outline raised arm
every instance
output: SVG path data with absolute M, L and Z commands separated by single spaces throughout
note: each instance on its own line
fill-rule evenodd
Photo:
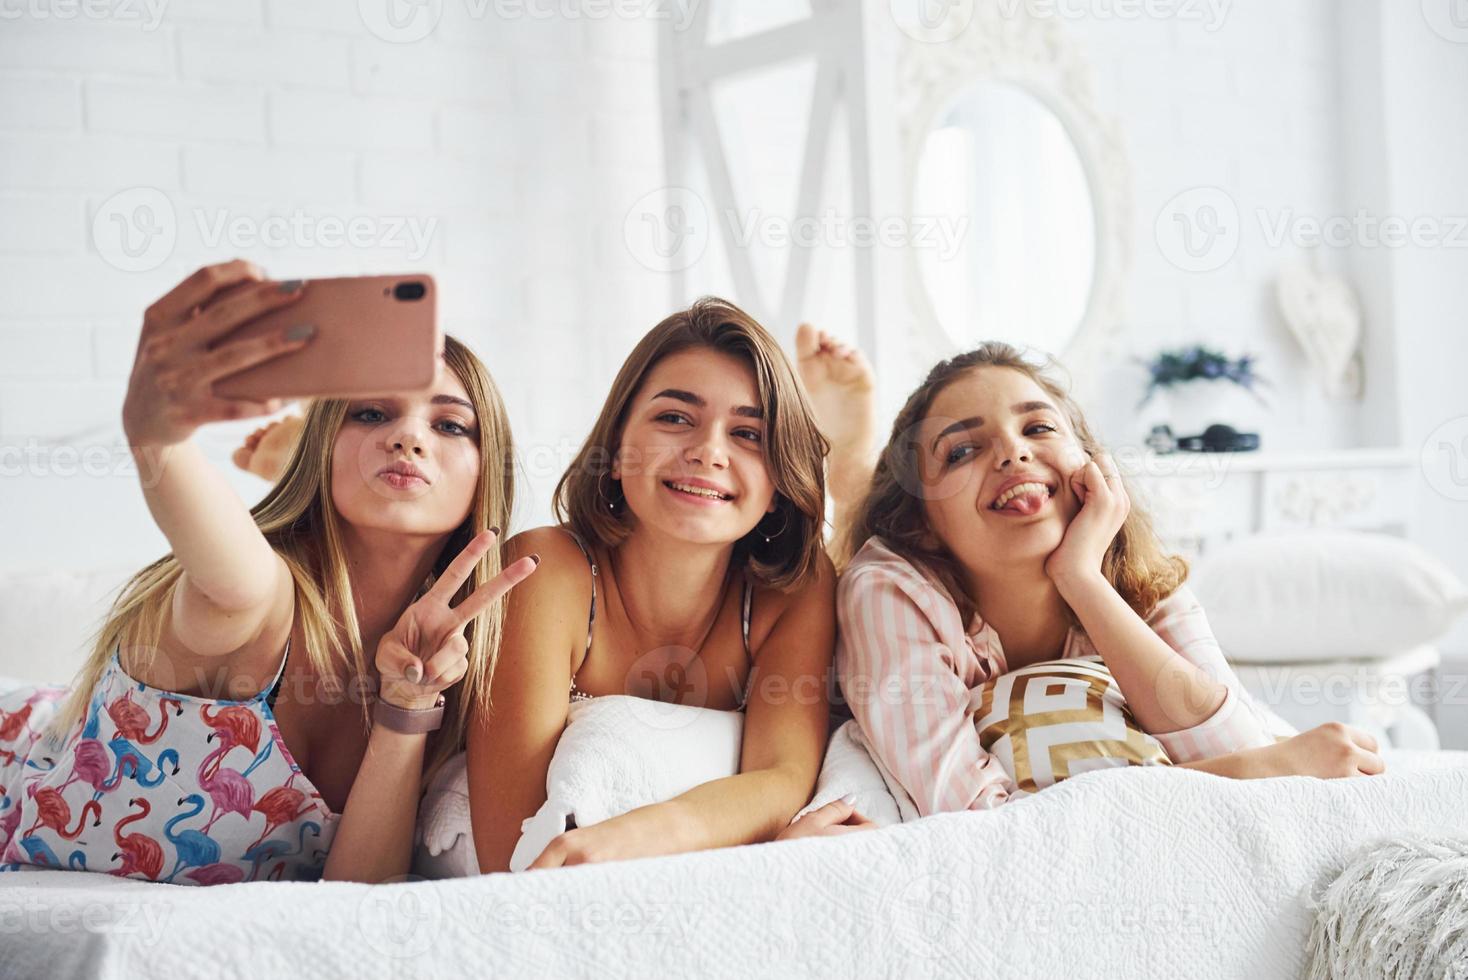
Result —
M 268 616 L 292 600 L 288 570 L 260 533 L 245 505 L 190 438 L 206 422 L 252 417 L 277 411 L 280 403 L 219 398 L 211 391 L 214 380 L 305 346 L 308 341 L 279 335 L 227 343 L 211 351 L 207 346 L 253 318 L 295 301 L 302 291 L 267 282 L 259 268 L 239 260 L 198 270 L 147 309 L 123 411 L 123 423 L 148 507 L 184 572 L 173 594 L 172 626 L 178 640 L 193 653 L 211 657 L 235 651 L 257 635 Z
M 1066 530 L 1060 545 L 1046 560 L 1046 571 L 1112 674 L 1139 724 L 1153 736 L 1192 729 L 1223 711 L 1232 719 L 1234 698 L 1219 677 L 1213 675 L 1175 650 L 1132 608 L 1102 572 L 1103 558 L 1130 511 L 1130 500 L 1116 466 L 1107 454 L 1099 453 L 1068 477 L 1083 506 Z M 1247 735 L 1257 740 L 1261 734 L 1257 723 Z M 1224 751 L 1244 746 L 1230 744 Z
M 449 603 L 490 548 L 497 543 L 494 531 L 483 531 L 471 540 L 424 596 L 408 607 L 378 646 L 376 660 L 381 686 L 379 697 L 394 707 L 410 710 L 432 709 L 439 694 L 460 681 L 468 671 L 470 647 L 466 634 L 467 625 L 507 591 L 533 574 L 535 562 L 524 558 L 508 563 L 498 576 L 481 585 L 454 607 Z M 411 864 L 413 835 L 420 796 L 422 768 L 428 740 L 426 733 L 398 731 L 388 724 L 374 723 L 363 759 L 354 780 L 323 873 L 324 879 L 380 882 L 406 875 Z

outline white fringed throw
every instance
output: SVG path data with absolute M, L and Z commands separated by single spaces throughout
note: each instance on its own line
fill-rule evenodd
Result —
M 1309 943 L 1307 980 L 1438 980 L 1468 980 L 1468 837 L 1423 836 L 1378 840 L 1355 853 L 1340 872 L 1312 901 L 1316 915 Z

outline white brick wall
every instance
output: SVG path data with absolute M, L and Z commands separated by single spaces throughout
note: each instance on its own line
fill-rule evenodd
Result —
M 61 79 L 72 79 L 83 73 L 79 70 L 83 65 L 87 74 L 97 77 L 123 75 L 167 78 L 173 74 L 173 34 L 168 28 L 145 32 L 140 24 L 80 19 L 66 21 L 28 16 L 35 8 L 34 4 L 15 9 L 21 17 L 4 21 L 4 31 L 0 33 L 0 65 L 8 71 L 31 69 L 58 73 Z
M 68 402 L 50 416 L 115 428 L 118 408 L 107 387 L 125 381 L 142 308 L 196 265 L 244 253 L 280 276 L 403 270 L 414 262 L 405 247 L 236 246 L 206 239 L 220 218 L 255 223 L 299 211 L 320 219 L 407 218 L 433 228 L 420 264 L 441 278 L 444 322 L 499 364 L 521 441 L 550 441 L 585 430 L 598 392 L 628 347 L 669 306 L 664 281 L 632 260 L 621 237 L 630 203 L 662 183 L 654 21 L 475 16 L 493 5 L 447 1 L 437 30 L 417 43 L 389 43 L 366 29 L 355 4 L 277 0 L 176 0 L 158 24 L 28 16 L 0 22 L 0 402 L 0 442 L 67 428 L 34 408 L 42 395 Z M 1183 20 L 1081 16 L 1065 25 L 1092 65 L 1102 108 L 1119 116 L 1136 177 L 1135 251 L 1125 354 L 1147 355 L 1163 344 L 1195 339 L 1262 354 L 1262 371 L 1277 382 L 1265 436 L 1274 448 L 1351 445 L 1357 434 L 1356 407 L 1327 401 L 1304 377 L 1305 363 L 1272 309 L 1272 279 L 1293 250 L 1267 248 L 1253 224 L 1235 260 L 1216 272 L 1191 275 L 1168 265 L 1156 245 L 1152 224 L 1164 201 L 1200 183 L 1222 186 L 1246 213 L 1258 207 L 1327 215 L 1343 210 L 1334 0 L 1301 0 L 1284 6 L 1239 0 L 1215 32 Z M 763 211 L 779 214 L 790 205 L 807 100 L 803 91 L 780 99 L 758 95 L 747 132 L 726 134 Z M 145 273 L 122 272 L 104 261 L 93 239 L 92 220 L 114 194 L 137 186 L 159 189 L 174 209 L 179 241 L 165 263 Z M 839 330 L 850 328 L 849 270 L 820 255 L 807 315 Z M 1112 438 L 1128 438 L 1135 391 L 1124 386 L 1099 414 Z M 46 510 L 46 485 L 8 478 L 0 486 L 8 501 Z M 532 364 L 549 348 L 548 365 L 578 374 L 548 399 Z M 728 276 L 705 261 L 689 279 L 692 292 L 729 290 Z M 549 479 L 527 495 L 528 515 L 545 516 Z M 781 268 L 760 255 L 773 299 Z
M 143 83 L 87 82 L 84 94 L 84 113 L 88 129 L 96 132 L 195 140 L 214 140 L 255 144 L 263 142 L 265 131 L 265 104 L 260 92 L 254 89 L 198 84 L 169 80 Z
M 237 29 L 210 30 L 200 27 L 179 37 L 179 78 L 194 80 L 257 85 L 266 80 L 274 87 L 290 88 L 303 87 L 345 90 L 351 86 L 352 70 L 349 44 L 346 40 L 292 35 L 281 32 L 243 32 Z
M 631 260 L 622 244 L 621 217 L 636 199 L 662 183 L 656 76 L 656 21 L 635 19 L 495 18 L 493 5 L 448 1 L 436 30 L 415 43 L 390 43 L 368 30 L 355 3 L 318 0 L 169 0 L 158 23 L 114 17 L 60 19 L 44 2 L 9 6 L 22 15 L 0 20 L 0 421 L 0 505 L 7 515 L 4 566 L 80 566 L 149 560 L 163 547 L 121 447 L 120 410 L 143 309 L 195 267 L 243 254 L 280 278 L 424 269 L 440 280 L 442 324 L 484 356 L 509 400 L 518 444 L 534 459 L 521 494 L 520 524 L 544 522 L 566 448 L 583 435 L 626 345 L 606 339 L 638 336 L 667 311 L 667 283 Z M 323 247 L 307 240 L 239 247 L 209 234 L 299 213 L 314 220 L 401 219 L 432 231 L 421 259 L 400 245 Z M 165 196 L 178 239 L 157 268 L 129 273 L 109 264 L 92 229 L 100 210 L 104 236 L 113 233 L 106 202 L 131 188 L 154 188 Z M 197 436 L 248 502 L 259 498 L 264 484 L 227 466 L 228 452 L 252 424 L 209 427 Z M 611 167 L 619 176 L 614 189 L 602 176 Z
M 356 95 L 307 92 L 271 93 L 269 98 L 270 138 L 272 143 L 289 146 L 306 146 L 351 149 L 397 149 L 429 151 L 434 147 L 432 103 L 427 103 Z
M 80 82 L 64 79 L 13 77 L 7 79 L 0 96 L 0 124 L 6 129 L 68 131 L 79 130 L 82 120 L 80 91 Z

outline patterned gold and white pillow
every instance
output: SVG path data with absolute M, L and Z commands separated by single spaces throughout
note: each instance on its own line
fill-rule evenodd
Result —
M 1164 747 L 1137 724 L 1108 668 L 1098 655 L 1036 663 L 1001 675 L 973 692 L 976 725 L 983 749 L 996 756 L 1020 789 L 1030 794 L 1085 771 L 1135 765 L 1171 765 Z

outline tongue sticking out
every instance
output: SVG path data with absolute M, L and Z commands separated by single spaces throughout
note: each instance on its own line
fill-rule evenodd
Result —
M 1017 495 L 1008 501 L 1001 510 L 1026 516 L 1032 515 L 1040 510 L 1048 496 L 1044 493 L 1039 491 L 1033 491 Z

